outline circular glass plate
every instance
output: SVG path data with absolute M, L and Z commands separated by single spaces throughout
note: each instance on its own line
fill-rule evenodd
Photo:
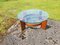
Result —
M 48 19 L 48 13 L 42 10 L 38 10 L 32 9 L 31 10 L 27 10 L 23 11 L 18 14 L 18 19 L 22 21 L 27 23 L 38 24 L 42 22 L 43 21 Z

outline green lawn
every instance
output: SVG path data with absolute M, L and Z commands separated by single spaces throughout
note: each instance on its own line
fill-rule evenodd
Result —
M 29 1 L 23 0 L 19 0 L 17 1 L 13 1 L 1 2 L 0 7 L 0 13 L 6 15 L 13 17 L 17 17 L 15 16 L 17 15 L 19 11 L 33 8 L 41 9 L 47 11 L 49 14 L 49 18 L 56 20 L 60 20 L 60 11 L 59 13 L 60 9 L 60 2 L 59 4 L 60 0 L 47 0 L 49 1 L 45 0 L 41 0 L 43 1 L 37 0 L 32 0 L 34 1 L 30 0 Z

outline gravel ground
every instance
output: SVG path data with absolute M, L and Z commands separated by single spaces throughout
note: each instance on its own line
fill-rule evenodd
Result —
M 59 22 L 52 20 L 48 20 L 49 29 L 48 27 L 46 30 L 40 29 L 42 28 L 38 29 L 31 29 L 29 28 L 24 30 L 26 30 L 25 34 L 26 38 L 22 40 L 20 37 L 20 33 L 21 35 L 20 30 L 16 29 L 15 29 L 11 32 L 13 33 L 8 34 L 10 35 L 5 36 L 4 40 L 0 43 L 0 45 L 60 45 L 60 22 Z M 9 30 L 10 32 L 12 31 L 10 30 Z

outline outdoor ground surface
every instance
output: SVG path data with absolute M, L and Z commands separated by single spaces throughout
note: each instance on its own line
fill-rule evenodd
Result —
M 41 44 L 41 45 L 60 45 L 60 0 L 29 0 L 28 2 L 27 0 L 15 0 L 15 1 L 10 0 L 10 1 L 9 0 L 8 1 L 7 0 L 5 1 L 5 0 L 0 0 L 0 39 L 2 39 L 0 40 L 0 45 L 40 45 Z M 1 33 L 4 35 L 8 28 L 9 29 L 8 27 L 7 29 L 5 28 L 7 26 L 10 27 L 10 26 L 7 25 L 11 24 L 12 22 L 10 23 L 10 21 L 9 21 L 9 23 L 8 22 L 4 22 L 6 18 L 9 18 L 10 17 L 10 18 L 14 18 L 15 19 L 17 18 L 17 15 L 20 11 L 22 11 L 22 10 L 26 10 L 26 9 L 34 9 L 35 7 L 36 9 L 40 9 L 45 11 L 48 12 L 49 15 L 49 19 L 53 19 L 53 20 L 48 20 L 49 23 L 48 23 L 52 27 L 46 30 L 46 32 L 43 30 L 42 29 L 36 29 L 35 31 L 34 29 L 26 29 L 28 31 L 26 32 L 26 39 L 23 40 L 21 40 L 21 38 L 18 38 L 19 36 L 18 35 L 21 35 L 19 34 L 19 30 L 18 30 L 14 28 L 16 31 L 14 31 L 14 34 L 12 30 L 12 34 L 10 34 L 6 36 L 3 36 L 2 38 Z M 4 38 L 4 41 L 1 42 L 1 40 Z M 57 22 L 56 20 L 58 20 Z M 9 19 L 10 20 L 10 19 Z M 7 20 L 8 21 L 8 20 Z M 54 21 L 55 20 L 55 21 Z
M 60 22 L 54 21 L 54 20 L 48 20 L 48 24 L 49 26 L 52 26 L 45 31 L 45 30 L 42 29 L 25 29 L 26 30 L 25 36 L 27 37 L 25 39 L 22 40 L 21 37 L 19 37 L 20 36 L 20 30 L 17 30 L 18 29 L 12 28 L 16 30 L 12 32 L 12 30 L 7 31 L 9 32 L 9 31 L 13 33 L 10 33 L 9 35 L 5 36 L 4 40 L 2 42 L 0 41 L 0 45 L 60 45 Z M 14 26 L 13 26 L 14 27 Z M 17 27 L 16 28 L 17 28 Z M 1 39 L 0 40 L 1 40 Z

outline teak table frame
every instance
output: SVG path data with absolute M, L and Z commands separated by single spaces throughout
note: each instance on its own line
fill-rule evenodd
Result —
M 39 24 L 27 24 L 24 22 L 20 21 L 21 29 L 22 33 L 26 27 L 26 25 L 29 26 L 33 27 L 36 26 L 40 25 L 40 29 L 41 28 L 45 30 L 47 25 L 47 20 L 44 21 Z

